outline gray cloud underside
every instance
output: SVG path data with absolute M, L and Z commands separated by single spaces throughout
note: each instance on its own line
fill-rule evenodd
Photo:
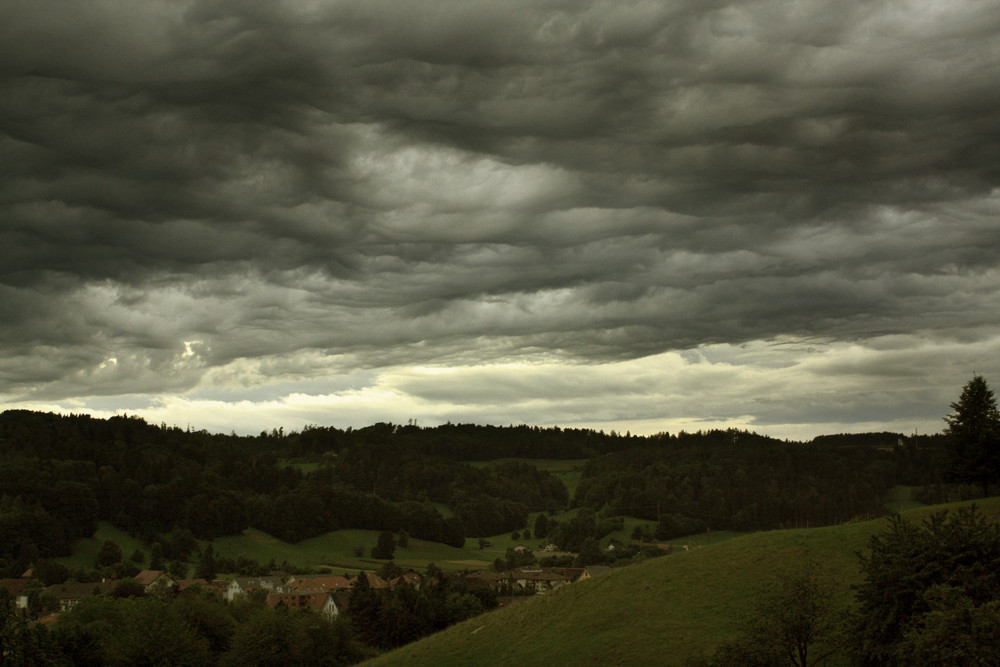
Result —
M 583 361 L 630 358 L 703 344 L 815 336 L 849 341 L 906 332 L 986 331 L 1000 321 L 1000 194 L 1000 7 L 988 2 L 328 2 L 91 2 L 75 5 L 43 0 L 4 4 L 0 21 L 0 394 L 55 396 L 189 389 L 211 370 L 239 359 L 265 359 L 270 373 L 291 378 L 388 364 L 556 355 Z M 314 364 L 292 358 L 310 349 Z

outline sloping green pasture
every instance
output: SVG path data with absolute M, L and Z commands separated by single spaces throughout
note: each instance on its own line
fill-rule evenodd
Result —
M 749 614 L 761 585 L 807 563 L 823 569 L 839 586 L 833 604 L 847 609 L 853 600 L 852 586 L 861 580 L 856 553 L 865 549 L 870 537 L 886 528 L 885 519 L 828 527 L 752 533 L 611 572 L 481 616 L 373 660 L 371 665 L 490 665 L 619 664 L 682 665 L 688 658 L 710 655 L 720 643 L 737 637 L 742 619 Z M 902 516 L 917 521 L 937 510 L 969 504 L 957 503 L 905 511 Z M 1000 521 L 1000 497 L 977 501 L 984 514 Z

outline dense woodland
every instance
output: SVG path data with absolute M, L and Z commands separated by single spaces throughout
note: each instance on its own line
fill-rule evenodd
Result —
M 785 442 L 748 432 L 731 430 L 646 439 L 636 447 L 589 460 L 572 504 L 596 509 L 611 507 L 612 513 L 658 521 L 658 537 L 665 539 L 709 529 L 753 530 L 794 526 L 827 525 L 882 513 L 886 492 L 896 484 L 925 485 L 937 482 L 934 459 L 938 456 L 940 437 L 904 437 L 889 433 L 821 437 L 807 444 Z
M 152 544 L 162 534 L 180 528 L 204 540 L 254 527 L 291 543 L 337 529 L 358 528 L 407 532 L 410 536 L 459 546 L 467 539 L 527 528 L 528 513 L 579 506 L 604 516 L 629 515 L 657 522 L 657 536 L 664 539 L 711 528 L 743 530 L 832 523 L 879 512 L 886 489 L 897 484 L 933 484 L 940 437 L 903 438 L 895 433 L 822 437 L 810 443 L 785 442 L 738 430 L 644 437 L 555 428 L 448 425 L 426 428 L 410 425 L 378 424 L 359 430 L 314 427 L 291 433 L 276 430 L 249 437 L 153 425 L 137 417 L 96 418 L 9 410 L 0 415 L 0 537 L 2 570 L 9 575 L 36 559 L 67 555 L 74 539 L 91 535 L 98 520 L 106 520 Z M 573 500 L 560 480 L 521 461 L 474 466 L 469 462 L 519 457 L 589 459 Z M 561 547 L 573 547 L 598 530 L 599 522 L 585 512 L 578 526 L 544 526 L 539 538 L 551 533 Z M 286 462 L 304 458 L 322 463 L 307 472 Z M 446 504 L 455 514 L 445 519 L 432 503 Z

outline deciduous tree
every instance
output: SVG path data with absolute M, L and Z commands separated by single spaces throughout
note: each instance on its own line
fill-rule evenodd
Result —
M 821 664 L 843 646 L 843 623 L 831 603 L 833 584 L 816 564 L 807 564 L 798 569 L 790 572 L 762 592 L 740 639 L 722 647 L 713 662 L 722 665 L 738 664 L 748 666 L 792 665 L 802 667 Z
M 122 559 L 122 553 L 121 549 L 117 543 L 111 540 L 105 540 L 98 553 L 96 559 L 96 568 L 103 568 L 119 563 Z

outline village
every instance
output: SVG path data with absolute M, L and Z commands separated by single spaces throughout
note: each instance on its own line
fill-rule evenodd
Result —
M 231 603 L 248 597 L 264 603 L 269 608 L 284 607 L 294 610 L 310 610 L 331 619 L 349 610 L 351 592 L 360 577 L 364 577 L 372 590 L 384 590 L 404 585 L 419 589 L 424 585 L 437 583 L 435 575 L 422 574 L 411 568 L 388 580 L 371 571 L 363 571 L 353 576 L 326 574 L 295 575 L 276 571 L 267 576 L 247 577 L 238 576 L 228 580 L 178 579 L 161 570 L 143 570 L 133 577 L 124 579 L 106 579 L 96 582 L 69 582 L 40 588 L 30 569 L 20 577 L 0 579 L 0 589 L 5 589 L 17 608 L 28 610 L 33 596 L 48 599 L 53 609 L 37 619 L 37 623 L 47 625 L 53 623 L 60 613 L 70 610 L 86 598 L 103 596 L 124 597 L 139 595 L 155 597 L 170 597 L 194 588 L 214 594 Z M 604 574 L 614 568 L 601 566 L 581 567 L 556 567 L 524 566 L 505 571 L 484 570 L 447 575 L 471 586 L 489 588 L 496 592 L 502 606 L 509 605 L 518 598 L 547 593 L 569 584 Z

